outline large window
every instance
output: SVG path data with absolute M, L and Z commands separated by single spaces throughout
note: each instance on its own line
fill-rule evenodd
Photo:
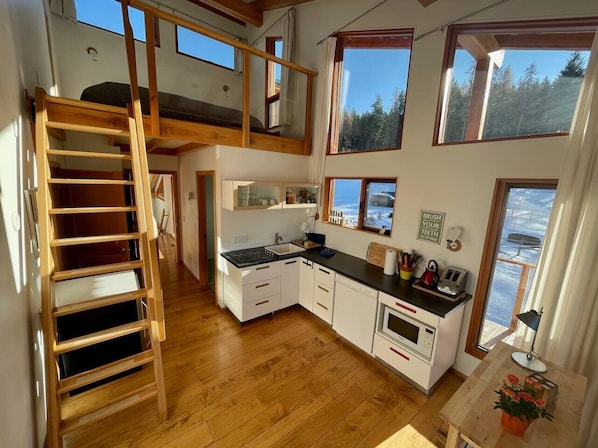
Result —
M 177 52 L 189 56 L 232 70 L 234 70 L 235 64 L 235 54 L 234 47 L 230 45 L 203 35 L 180 26 L 176 26 L 177 46 Z
M 481 358 L 500 340 L 510 341 L 514 334 L 518 321 L 515 314 L 529 310 L 526 300 L 539 257 L 555 195 L 556 180 L 532 180 L 518 181 L 498 179 L 496 184 L 479 275 L 467 342 L 466 352 Z
M 407 91 L 407 83 L 412 40 L 412 31 L 395 31 L 338 33 L 335 78 L 331 124 L 331 134 L 330 153 L 343 153 L 400 148 Z
M 434 142 L 441 144 L 446 143 L 565 134 L 569 132 L 577 100 L 584 75 L 597 21 L 566 20 L 566 21 L 457 25 L 449 28 L 447 39 L 448 49 L 443 72 L 443 80 L 437 132 Z
M 76 11 L 77 15 L 77 21 L 122 35 L 124 35 L 124 28 L 122 14 L 121 3 L 116 0 L 75 0 Z M 143 12 L 132 7 L 128 7 L 129 17 L 133 31 L 134 39 L 144 42 L 146 41 L 146 36 Z M 156 46 L 158 41 L 157 28 L 155 25 L 154 30 L 156 37 Z
M 271 129 L 280 125 L 280 96 L 281 74 L 281 65 L 270 60 L 266 60 L 266 108 L 265 106 L 267 128 Z M 266 52 L 282 59 L 282 48 L 283 44 L 282 37 L 266 37 Z
M 331 224 L 335 224 L 348 228 L 366 230 L 386 235 L 390 235 L 392 228 L 397 183 L 396 179 L 331 178 L 330 178 L 326 181 L 327 193 L 325 208 L 325 218 Z

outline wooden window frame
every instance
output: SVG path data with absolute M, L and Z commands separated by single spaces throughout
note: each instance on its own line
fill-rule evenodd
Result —
M 353 177 L 349 176 L 337 177 L 331 176 L 325 178 L 323 200 L 322 215 L 323 222 L 335 225 L 329 222 L 331 204 L 334 193 L 333 180 L 360 180 L 361 184 L 359 200 L 358 223 L 358 227 L 351 228 L 347 227 L 347 229 L 379 234 L 380 228 L 363 226 L 367 185 L 371 183 L 395 183 L 395 202 L 393 206 L 393 216 L 391 219 L 392 224 L 391 229 L 387 229 L 385 233 L 380 236 L 391 237 L 395 222 L 394 221 L 397 192 L 398 190 L 398 178 L 388 177 L 379 178 L 375 177 Z
M 445 92 L 448 72 L 453 66 L 459 36 L 471 37 L 482 34 L 486 35 L 496 33 L 500 38 L 500 49 L 562 48 L 574 50 L 591 48 L 594 33 L 598 24 L 598 17 L 583 18 L 500 22 L 490 22 L 452 25 L 448 26 L 438 97 L 436 118 L 432 146 L 439 146 L 487 142 L 560 136 L 567 136 L 570 132 L 549 133 L 484 139 L 480 138 L 451 142 L 440 142 L 440 137 L 444 135 L 446 123 L 445 118 L 445 100 L 448 96 Z M 492 64 L 489 59 L 481 60 L 470 52 L 477 61 L 468 121 L 465 135 L 470 137 L 475 134 L 481 135 L 485 115 L 483 105 L 486 94 L 486 86 L 491 76 Z M 481 51 L 487 42 L 478 42 Z M 567 32 L 567 38 L 562 34 Z
M 187 29 L 187 30 L 197 34 L 202 37 L 206 37 L 211 38 L 201 34 L 193 30 L 183 27 L 179 25 L 175 25 L 175 37 L 176 53 L 182 56 L 191 58 L 192 59 L 224 69 L 229 71 L 234 72 L 235 57 L 234 54 L 234 47 L 230 46 L 233 48 L 233 68 L 222 65 L 216 63 L 184 52 L 180 51 L 179 46 L 179 39 L 178 32 L 179 28 Z M 225 45 L 230 45 L 228 44 L 222 43 Z M 212 40 L 217 40 L 216 38 Z
M 274 68 L 275 62 L 266 59 L 265 62 L 266 66 L 265 73 L 265 129 L 274 129 L 279 126 L 270 126 L 270 105 L 280 99 L 280 93 L 278 92 L 271 95 L 271 89 L 275 82 L 274 78 L 275 76 L 275 72 Z M 282 36 L 268 36 L 266 38 L 265 51 L 275 57 L 275 49 L 276 43 L 283 40 Z
M 399 29 L 339 32 L 335 34 L 337 41 L 336 45 L 333 78 L 333 85 L 331 97 L 331 108 L 329 120 L 330 125 L 327 149 L 327 155 L 356 154 L 394 150 L 401 150 L 403 131 L 399 137 L 398 148 L 371 149 L 347 152 L 338 152 L 338 137 L 340 130 L 340 93 L 342 89 L 342 66 L 345 48 L 409 48 L 410 52 L 407 70 L 407 81 L 405 89 L 405 117 L 408 93 L 409 73 L 411 65 L 412 49 L 414 34 L 414 28 Z
M 507 192 L 512 188 L 549 188 L 557 185 L 558 179 L 525 179 L 497 178 L 495 184 L 481 261 L 480 265 L 467 337 L 466 341 L 465 352 L 479 359 L 483 359 L 488 352 L 480 347 L 478 343 L 481 334 L 485 309 L 491 284 L 491 278 L 495 262 L 495 256 L 500 240 L 499 231 L 502 227 L 507 203 Z

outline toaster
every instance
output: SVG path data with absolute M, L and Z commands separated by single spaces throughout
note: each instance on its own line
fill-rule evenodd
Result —
M 457 296 L 464 291 L 467 279 L 468 273 L 466 270 L 453 266 L 449 266 L 444 270 L 440 276 L 437 286 L 438 291 L 451 296 Z

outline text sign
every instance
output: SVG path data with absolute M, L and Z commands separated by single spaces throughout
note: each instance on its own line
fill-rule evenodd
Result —
M 422 210 L 420 212 L 420 218 L 417 239 L 433 242 L 440 244 L 442 236 L 442 232 L 445 214 L 446 213 Z

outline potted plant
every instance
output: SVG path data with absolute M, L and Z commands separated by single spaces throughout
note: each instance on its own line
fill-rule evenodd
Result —
M 542 391 L 542 386 L 534 379 L 530 377 L 526 378 L 523 384 L 519 384 L 519 378 L 515 375 L 509 373 L 500 390 L 495 390 L 499 397 L 495 404 L 494 409 L 502 409 L 502 414 L 501 423 L 505 430 L 518 436 L 522 436 L 529 425 L 538 418 L 545 418 L 552 420 L 552 415 L 546 410 L 544 401 L 540 398 Z

